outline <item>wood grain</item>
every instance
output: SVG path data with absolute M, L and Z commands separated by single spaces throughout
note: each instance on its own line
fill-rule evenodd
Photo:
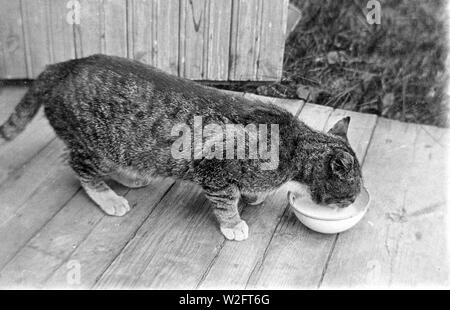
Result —
M 281 288 L 288 288 L 292 289 L 317 287 L 321 280 L 324 269 L 327 263 L 329 254 L 333 249 L 336 236 L 317 233 L 310 230 L 300 223 L 290 208 L 288 208 L 279 224 L 260 264 L 255 269 L 248 282 L 248 287 Z M 376 124 L 376 116 L 365 114 L 354 114 L 348 111 L 338 110 L 332 111 L 329 107 L 328 114 L 323 109 L 317 114 L 317 106 L 307 104 L 300 114 L 300 119 L 315 128 L 327 130 L 333 126 L 335 122 L 346 116 L 353 116 L 348 133 L 349 142 L 353 146 L 359 158 L 363 158 Z M 314 115 L 323 115 L 316 118 Z M 307 107 L 312 107 L 308 112 Z
M 175 75 L 179 75 L 179 67 L 182 66 L 182 62 L 179 58 L 181 47 L 181 43 L 184 40 L 179 37 L 180 33 L 179 29 L 180 25 L 180 4 L 178 0 L 158 0 L 155 2 L 156 6 L 154 12 L 153 19 L 155 23 L 153 27 L 156 27 L 156 41 L 154 42 L 155 64 L 157 67 L 167 72 Z
M 49 33 L 51 53 L 52 56 L 51 63 L 59 62 L 75 58 L 75 53 L 74 28 L 72 24 L 68 23 L 67 19 L 67 15 L 69 11 L 67 7 L 67 1 L 55 0 L 47 0 L 49 7 Z
M 42 151 L 27 164 L 23 169 L 19 170 L 0 186 L 0 219 L 0 234 L 3 238 L 0 254 L 0 268 L 12 258 L 15 254 L 48 220 L 54 216 L 79 188 L 79 183 L 68 166 L 62 163 L 62 141 L 55 140 Z
M 21 0 L 22 6 L 22 14 L 25 39 L 25 50 L 27 58 L 27 77 L 31 79 L 36 78 L 39 73 L 44 69 L 46 65 L 52 62 L 53 56 L 53 51 L 51 47 L 50 24 L 50 9 L 49 2 L 45 0 Z
M 75 33 L 75 42 L 77 50 L 77 55 L 79 58 L 98 53 L 105 53 L 106 48 L 105 43 L 105 32 L 104 25 L 105 17 L 102 4 L 104 0 L 79 0 L 80 4 L 80 25 L 74 25 Z
M 285 26 L 287 18 L 287 0 L 278 1 L 262 0 L 231 0 L 221 1 L 199 0 L 77 0 L 80 5 L 80 24 L 72 24 L 68 20 L 71 9 L 64 0 L 23 0 L 11 1 L 1 0 L 2 8 L 0 26 L 0 77 L 8 78 L 35 78 L 47 64 L 83 57 L 98 53 L 128 57 L 153 65 L 169 73 L 197 80 L 274 80 L 280 79 L 284 44 Z
M 25 42 L 22 28 L 23 20 L 21 12 L 21 1 L 0 0 L 0 7 L 2 8 L 0 11 L 0 78 L 4 79 L 27 78 L 27 70 L 26 66 L 27 62 L 25 55 Z
M 180 69 L 180 75 L 189 79 L 206 79 L 207 67 L 208 38 L 209 34 L 209 7 L 210 1 L 204 0 L 180 0 L 180 10 L 181 14 L 180 19 L 180 37 L 183 43 L 180 52 L 180 56 L 182 60 L 182 65 Z
M 111 187 L 120 195 L 126 195 L 129 201 L 135 208 L 125 217 L 119 218 L 106 216 L 87 196 L 83 191 L 79 191 L 69 202 L 65 204 L 64 208 L 47 223 L 36 236 L 31 239 L 15 256 L 1 272 L 4 281 L 0 281 L 0 286 L 6 286 L 69 288 L 71 284 L 67 282 L 68 262 L 73 261 L 79 262 L 82 269 L 82 281 L 78 287 L 88 288 L 108 265 L 152 210 L 153 206 L 160 200 L 172 183 L 170 180 L 152 182 L 148 187 L 130 192 L 130 190 L 113 182 Z M 26 272 L 17 272 L 21 270 Z
M 277 1 L 267 0 L 261 0 L 262 8 L 260 38 L 260 46 L 258 54 L 256 80 L 277 80 L 281 79 L 282 73 L 286 29 L 288 5 L 288 0 Z
M 442 286 L 448 283 L 448 251 L 445 240 L 447 236 L 444 228 L 446 200 L 446 176 L 444 167 L 445 155 L 443 148 L 447 147 L 448 130 L 397 122 L 379 118 L 363 168 L 366 186 L 371 194 L 372 202 L 368 213 L 359 225 L 339 236 L 323 280 L 321 287 L 399 287 L 403 286 L 416 287 Z
M 260 49 L 260 41 L 259 30 L 261 26 L 262 2 L 258 0 L 233 0 L 233 15 L 231 32 L 230 65 L 229 80 L 253 80 L 256 78 L 258 54 Z
M 104 33 L 105 47 L 105 53 L 108 55 L 113 55 L 123 57 L 128 57 L 127 40 L 127 0 L 103 0 L 104 24 Z
M 54 288 L 69 287 L 73 288 L 78 286 L 71 286 L 66 282 L 67 274 L 67 263 L 71 261 L 75 261 L 80 263 L 82 269 L 80 288 L 92 288 L 97 281 L 105 271 L 119 255 L 127 244 L 133 239 L 138 229 L 154 210 L 155 207 L 166 194 L 173 184 L 173 181 L 168 179 L 161 180 L 156 178 L 149 186 L 139 189 L 135 189 L 127 191 L 125 196 L 133 208 L 125 217 L 114 217 L 106 216 L 102 214 L 100 220 L 89 230 L 82 226 L 75 226 L 75 234 L 70 235 L 77 243 L 68 257 L 64 256 L 64 262 L 45 279 L 45 286 Z M 95 212 L 96 206 L 90 201 L 91 212 Z M 57 231 L 56 223 L 53 231 Z M 63 222 L 61 218 L 59 225 Z M 123 194 L 123 190 L 118 192 Z
M 227 0 L 225 1 L 209 1 L 210 8 L 209 9 L 209 17 L 207 45 L 208 48 L 207 53 L 207 69 L 206 80 L 228 80 L 229 57 L 231 28 L 232 8 L 232 0 Z
M 134 59 L 147 64 L 155 65 L 155 51 L 153 46 L 153 42 L 156 41 L 156 33 L 157 27 L 155 27 L 155 19 L 156 1 L 146 0 L 128 0 L 129 20 L 128 36 L 129 44 L 129 56 Z
M 209 204 L 198 186 L 188 183 L 181 183 L 177 182 L 153 211 L 132 239 L 99 280 L 96 287 L 101 288 L 147 287 L 158 288 L 195 288 L 201 276 L 219 249 L 221 244 L 224 240 L 218 229 L 209 207 Z

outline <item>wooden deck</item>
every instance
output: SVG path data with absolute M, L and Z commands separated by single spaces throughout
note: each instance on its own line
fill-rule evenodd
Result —
M 127 216 L 119 218 L 105 216 L 85 195 L 71 170 L 61 159 L 62 145 L 41 113 L 17 139 L 0 149 L 0 288 L 240 288 L 292 288 L 441 287 L 449 284 L 446 220 L 446 152 L 449 130 L 434 127 L 402 123 L 370 115 L 333 109 L 292 100 L 265 99 L 285 107 L 315 129 L 326 129 L 345 114 L 352 117 L 349 134 L 350 141 L 363 164 L 365 183 L 372 196 L 371 208 L 363 220 L 351 230 L 337 235 L 324 235 L 310 231 L 301 224 L 287 206 L 286 189 L 282 188 L 259 206 L 243 206 L 242 216 L 250 226 L 250 238 L 243 242 L 227 242 L 219 231 L 206 200 L 198 186 L 169 180 L 155 182 L 146 188 L 131 190 L 116 185 L 115 190 L 126 197 L 134 207 Z M 24 92 L 24 88 L 7 87 L 0 91 L 0 123 L 4 121 Z M 70 281 L 72 272 L 80 266 L 80 283 Z

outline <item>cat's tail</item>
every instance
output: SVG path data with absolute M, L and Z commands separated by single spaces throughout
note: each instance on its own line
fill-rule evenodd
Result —
M 17 106 L 16 106 L 14 111 L 3 125 L 0 126 L 0 146 L 5 143 L 12 140 L 24 130 L 27 125 L 33 118 L 37 113 L 41 105 L 42 101 L 38 99 L 38 97 L 34 95 L 31 87 L 21 100 Z

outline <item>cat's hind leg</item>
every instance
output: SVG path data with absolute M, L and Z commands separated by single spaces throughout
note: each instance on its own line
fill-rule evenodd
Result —
M 239 217 L 238 205 L 240 194 L 239 190 L 233 185 L 223 189 L 205 189 L 207 198 L 213 203 L 213 212 L 219 223 L 221 232 L 227 239 L 232 240 L 241 241 L 247 239 L 249 231 L 247 224 Z
M 123 169 L 119 169 L 112 173 L 111 173 L 109 177 L 115 181 L 127 187 L 132 188 L 137 188 L 144 187 L 150 184 L 151 180 L 152 179 L 146 178 L 145 178 L 131 171 L 127 171 Z
M 82 186 L 86 193 L 106 214 L 114 216 L 124 216 L 130 209 L 128 201 L 123 197 L 118 195 L 104 182 L 104 178 L 109 172 L 110 168 L 100 160 L 97 160 L 86 154 L 79 151 L 71 151 L 70 154 L 69 164 L 78 176 Z
M 264 193 L 257 193 L 247 194 L 243 195 L 244 200 L 247 204 L 252 205 L 258 205 L 264 202 L 267 197 L 269 193 Z
M 87 181 L 81 179 L 81 184 L 87 194 L 106 214 L 114 216 L 122 216 L 126 214 L 130 209 L 128 201 L 123 197 L 118 195 L 103 181 Z

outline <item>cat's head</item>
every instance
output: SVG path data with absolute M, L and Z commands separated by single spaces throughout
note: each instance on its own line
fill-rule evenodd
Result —
M 361 169 L 358 160 L 347 139 L 347 132 L 350 120 L 350 117 L 346 117 L 336 123 L 326 134 L 329 139 L 325 146 L 325 155 L 315 163 L 315 169 L 313 179 L 309 187 L 311 197 L 315 203 L 325 205 L 334 204 L 340 207 L 346 207 L 354 202 L 360 192 L 362 184 L 362 178 Z

